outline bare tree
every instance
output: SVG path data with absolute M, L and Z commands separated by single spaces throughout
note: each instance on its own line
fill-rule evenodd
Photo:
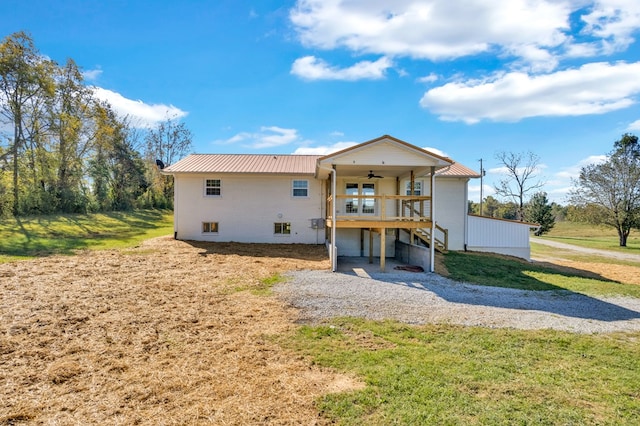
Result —
M 511 199 L 517 206 L 517 219 L 521 221 L 525 221 L 525 213 L 524 208 L 526 195 L 531 192 L 535 192 L 544 186 L 544 182 L 537 179 L 538 175 L 538 167 L 540 163 L 540 158 L 535 154 L 529 151 L 525 153 L 499 152 L 495 157 L 501 164 L 506 169 L 507 177 L 499 182 L 494 188 L 496 195 Z

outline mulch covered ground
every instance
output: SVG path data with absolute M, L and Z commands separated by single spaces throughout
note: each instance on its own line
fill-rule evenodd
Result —
M 191 243 L 161 237 L 129 251 L 89 251 L 73 256 L 56 256 L 0 265 L 0 424 L 247 424 L 323 424 L 314 403 L 320 395 L 361 386 L 352 379 L 320 368 L 278 345 L 278 337 L 294 332 L 296 313 L 274 297 L 255 296 L 251 289 L 261 288 L 263 278 L 288 270 L 329 268 L 325 247 Z

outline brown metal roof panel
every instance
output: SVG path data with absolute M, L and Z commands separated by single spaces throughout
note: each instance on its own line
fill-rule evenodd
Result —
M 479 178 L 480 176 L 477 172 L 459 163 L 455 162 L 449 166 L 442 169 L 436 172 L 436 176 L 459 177 Z
M 316 160 L 320 156 L 310 155 L 268 155 L 246 154 L 193 154 L 164 169 L 165 173 L 244 173 L 315 174 Z

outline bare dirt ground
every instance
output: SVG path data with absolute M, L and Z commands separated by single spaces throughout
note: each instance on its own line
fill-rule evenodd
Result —
M 324 247 L 188 243 L 160 237 L 129 251 L 87 251 L 75 256 L 56 256 L 0 265 L 0 424 L 129 424 L 218 424 L 324 424 L 313 403 L 319 395 L 362 386 L 350 377 L 319 369 L 305 359 L 279 346 L 276 337 L 295 332 L 296 313 L 274 297 L 258 297 L 248 290 L 260 288 L 264 278 L 288 270 L 329 268 Z
M 74 256 L 52 256 L 29 261 L 0 264 L 0 424 L 70 425 L 75 424 L 148 425 L 205 424 L 227 425 L 252 424 L 325 424 L 313 402 L 323 394 L 362 387 L 355 379 L 320 368 L 278 344 L 278 338 L 295 332 L 297 313 L 275 297 L 256 296 L 250 291 L 263 287 L 263 279 L 288 270 L 330 268 L 324 247 L 284 245 L 186 243 L 166 237 L 151 240 L 132 250 L 86 251 Z M 617 270 L 621 281 L 637 283 L 640 271 L 604 265 L 609 272 Z M 570 265 L 604 275 L 597 264 Z M 446 273 L 441 257 L 437 256 L 437 272 Z

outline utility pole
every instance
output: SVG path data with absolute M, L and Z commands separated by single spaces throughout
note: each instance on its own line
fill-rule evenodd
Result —
M 483 167 L 483 158 L 479 159 L 480 165 L 480 181 L 481 185 L 480 192 L 480 216 L 483 216 L 483 177 L 485 176 L 486 172 Z

